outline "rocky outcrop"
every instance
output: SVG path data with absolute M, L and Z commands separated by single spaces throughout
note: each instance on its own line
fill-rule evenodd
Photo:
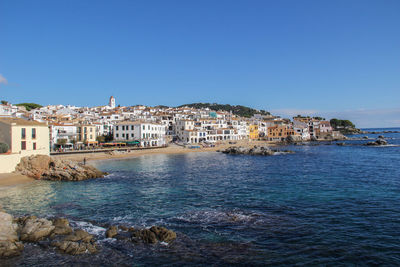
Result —
M 4 212 L 0 212 L 0 258 L 12 257 L 20 255 L 24 248 L 23 244 L 19 241 L 18 232 L 18 225 L 14 221 L 11 215 Z
M 285 140 L 286 142 L 291 144 L 292 143 L 301 142 L 303 141 L 301 136 L 299 135 L 291 135 L 287 136 Z
M 155 244 L 159 242 L 164 242 L 168 243 L 176 239 L 177 236 L 175 232 L 164 227 L 157 226 L 153 226 L 148 229 L 136 229 L 132 227 L 128 228 L 129 227 L 119 227 L 120 233 L 116 226 L 110 226 L 106 232 L 106 238 L 115 238 L 125 240 L 130 240 L 135 243 L 141 242 L 151 244 Z
M 11 257 L 20 255 L 22 253 L 24 246 L 22 242 L 26 242 L 35 243 L 39 242 L 43 245 L 47 244 L 57 248 L 64 253 L 75 255 L 86 253 L 94 253 L 98 251 L 95 241 L 92 235 L 83 230 L 79 229 L 74 231 L 71 227 L 68 220 L 64 218 L 57 218 L 50 220 L 43 218 L 38 218 L 35 216 L 26 216 L 15 219 L 9 214 L 0 211 L 0 258 Z M 49 240 L 53 240 L 51 244 Z
M 46 155 L 33 155 L 35 156 L 23 157 L 20 162 L 16 168 L 16 172 L 20 173 L 29 177 L 37 179 L 49 180 L 62 181 L 78 181 L 95 178 L 99 178 L 104 177 L 105 173 L 93 167 L 94 166 L 84 165 L 71 161 L 52 158 Z
M 95 243 L 93 236 L 83 230 L 79 229 L 73 233 L 65 237 L 59 241 L 52 242 L 52 246 L 56 247 L 62 252 L 67 254 L 76 255 L 87 253 L 97 253 L 98 249 Z
M 69 222 L 67 219 L 63 218 L 56 218 L 52 220 L 54 227 L 55 227 L 52 233 L 52 236 L 57 235 L 67 235 L 72 233 L 73 231 L 74 230 L 70 227 Z
M 375 141 L 369 142 L 363 145 L 368 146 L 379 146 L 386 145 L 389 143 L 385 140 L 380 138 Z
M 277 154 L 282 153 L 294 153 L 293 151 L 285 150 L 282 151 L 278 150 L 273 150 L 268 147 L 259 146 L 255 146 L 252 148 L 248 148 L 240 146 L 231 146 L 233 147 L 229 147 L 226 149 L 219 152 L 221 152 L 225 154 L 236 154 L 255 155 L 261 155 L 268 156 Z
M 55 228 L 50 220 L 49 220 L 42 218 L 38 218 L 35 216 L 31 216 L 21 219 L 22 223 L 20 235 L 20 238 L 22 241 L 35 242 L 39 241 L 49 236 Z
M 153 226 L 149 229 L 134 230 L 132 233 L 132 237 L 131 237 L 133 242 L 137 242 L 141 241 L 145 243 L 156 244 L 154 243 L 161 242 L 166 242 L 168 243 L 176 239 L 176 234 L 175 232 L 164 227 Z
M 106 232 L 106 236 L 107 238 L 111 238 L 115 237 L 118 233 L 118 228 L 116 226 L 112 226 L 108 228 Z

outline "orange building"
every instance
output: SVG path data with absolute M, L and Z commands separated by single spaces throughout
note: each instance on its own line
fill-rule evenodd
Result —
M 286 125 L 278 125 L 274 126 L 268 127 L 267 134 L 268 132 L 267 139 L 270 141 L 282 141 L 286 139 L 289 135 L 295 135 L 294 129 Z

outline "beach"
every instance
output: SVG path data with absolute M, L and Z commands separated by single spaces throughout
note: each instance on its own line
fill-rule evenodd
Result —
M 270 142 L 251 140 L 253 141 L 245 140 L 235 141 L 235 144 L 229 144 L 228 142 L 219 144 L 214 147 L 202 148 L 204 147 L 196 148 L 187 148 L 173 144 L 167 147 L 150 149 L 136 150 L 115 152 L 111 153 L 107 152 L 95 153 L 90 152 L 86 153 L 78 154 L 64 154 L 52 156 L 55 157 L 75 161 L 82 162 L 86 158 L 87 161 L 99 160 L 103 160 L 125 158 L 135 157 L 147 155 L 166 154 L 180 154 L 184 153 L 205 152 L 211 152 L 219 150 L 225 149 L 231 146 L 242 146 L 246 147 L 261 146 L 272 146 L 276 145 Z
M 3 187 L 13 186 L 23 184 L 29 183 L 35 181 L 35 180 L 26 176 L 20 174 L 12 173 L 1 173 L 0 176 L 0 189 Z

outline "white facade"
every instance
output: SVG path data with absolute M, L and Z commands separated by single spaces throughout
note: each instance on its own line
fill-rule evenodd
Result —
M 121 122 L 113 126 L 113 136 L 115 141 L 123 141 L 127 142 L 132 141 L 140 141 L 140 145 L 143 147 L 156 146 L 162 146 L 166 144 L 165 138 L 166 130 L 165 125 L 158 124 L 154 123 L 142 122 Z

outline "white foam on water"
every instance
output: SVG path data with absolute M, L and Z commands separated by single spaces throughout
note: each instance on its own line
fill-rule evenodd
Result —
M 73 223 L 79 228 L 80 228 L 86 231 L 90 234 L 96 235 L 97 236 L 104 235 L 106 231 L 106 229 L 102 227 L 94 225 L 88 222 L 80 221 L 74 221 Z

